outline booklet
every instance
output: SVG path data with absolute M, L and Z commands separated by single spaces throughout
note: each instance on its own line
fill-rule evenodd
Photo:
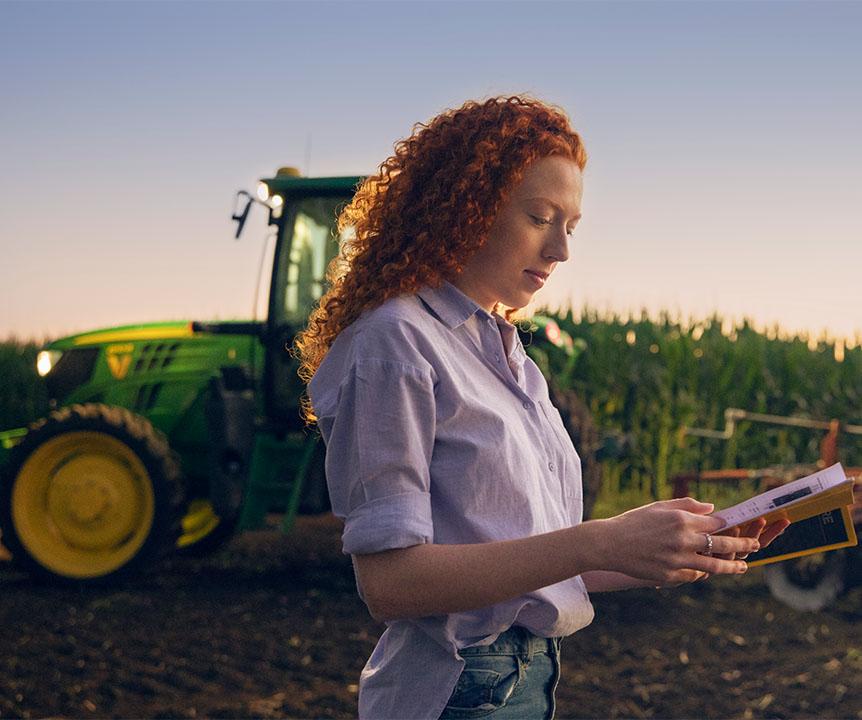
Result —
M 763 516 L 768 524 L 784 517 L 791 521 L 791 525 L 767 547 L 747 557 L 748 566 L 762 565 L 802 556 L 857 545 L 857 539 L 851 514 L 854 480 L 848 480 L 840 463 L 836 463 L 828 468 L 760 494 L 748 500 L 723 510 L 715 512 L 714 516 L 726 521 L 719 533 Z

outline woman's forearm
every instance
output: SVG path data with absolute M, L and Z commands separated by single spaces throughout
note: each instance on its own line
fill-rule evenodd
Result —
M 425 544 L 368 555 L 355 555 L 358 578 L 371 613 L 378 620 L 443 614 L 486 607 L 558 582 L 598 567 L 598 554 L 592 551 L 602 544 L 603 521 L 592 521 L 577 526 L 521 539 L 462 545 Z
M 588 591 L 592 593 L 615 591 L 622 590 L 645 587 L 655 587 L 657 583 L 649 580 L 633 577 L 629 575 L 617 572 L 602 570 L 583 572 L 581 576 Z

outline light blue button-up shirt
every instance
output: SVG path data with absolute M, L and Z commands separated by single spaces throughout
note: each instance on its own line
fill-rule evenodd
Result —
M 550 402 L 545 378 L 525 353 L 515 327 L 500 316 L 490 314 L 448 282 L 439 287 L 396 298 L 367 313 L 338 335 L 308 388 L 327 449 L 326 472 L 333 512 L 345 522 L 343 549 L 348 555 L 365 554 L 424 543 L 451 544 L 479 543 L 520 538 L 569 527 L 582 521 L 581 463 L 557 411 Z M 418 619 L 390 621 L 360 677 L 359 710 L 360 718 L 439 718 L 465 664 L 458 649 L 492 643 L 500 633 L 516 623 L 543 637 L 566 636 L 589 624 L 594 614 L 581 577 L 575 577 L 486 608 Z

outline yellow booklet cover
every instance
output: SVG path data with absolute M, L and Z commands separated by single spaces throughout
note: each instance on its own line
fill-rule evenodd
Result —
M 790 519 L 791 525 L 767 547 L 750 555 L 747 561 L 750 566 L 762 565 L 802 556 L 857 545 L 857 539 L 850 511 L 853 501 L 853 481 L 847 479 L 840 464 L 836 463 L 828 468 L 761 494 L 742 503 L 715 513 L 719 517 L 725 520 L 725 530 L 761 517 L 770 523 L 782 518 Z

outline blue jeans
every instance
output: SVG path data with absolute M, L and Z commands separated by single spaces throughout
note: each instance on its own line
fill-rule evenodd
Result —
M 535 636 L 523 627 L 513 626 L 488 646 L 464 648 L 460 652 L 466 664 L 439 720 L 464 720 L 472 718 L 492 718 L 496 720 L 551 720 L 555 711 L 554 695 L 560 676 L 560 664 L 559 660 L 560 638 L 543 638 Z

